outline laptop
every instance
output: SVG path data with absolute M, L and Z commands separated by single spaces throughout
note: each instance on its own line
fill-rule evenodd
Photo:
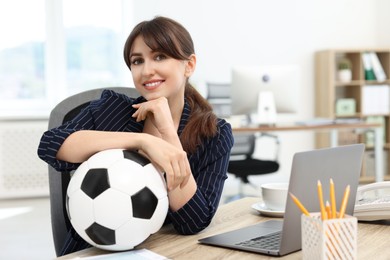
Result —
M 330 198 L 329 189 L 329 182 L 331 177 L 335 185 L 336 202 L 339 209 L 346 186 L 350 184 L 350 194 L 346 210 L 346 214 L 353 215 L 357 189 L 361 170 L 364 150 L 364 144 L 349 145 L 296 153 L 293 158 L 291 173 L 289 183 L 289 192 L 293 193 L 299 199 L 309 212 L 320 212 L 318 199 L 317 186 L 317 181 L 320 180 L 322 184 L 324 198 Z M 282 256 L 297 251 L 301 249 L 301 212 L 288 195 L 284 216 L 284 220 L 270 220 L 232 231 L 200 239 L 198 243 L 209 245 L 241 250 L 269 255 Z

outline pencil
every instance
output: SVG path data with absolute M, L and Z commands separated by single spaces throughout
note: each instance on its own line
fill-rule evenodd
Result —
M 319 201 L 321 214 L 321 219 L 326 221 L 327 217 L 324 204 L 323 200 L 322 185 L 319 179 L 317 183 L 317 188 Z
M 307 210 L 302 204 L 297 197 L 296 197 L 290 192 L 289 194 L 294 202 L 298 207 L 301 211 L 301 212 L 307 216 L 310 216 L 309 212 Z
M 331 204 L 330 206 L 329 201 L 326 201 L 325 205 L 325 209 L 327 214 L 327 218 L 330 219 L 332 218 Z
M 330 182 L 330 192 L 331 214 L 331 218 L 336 218 L 337 210 L 335 195 L 335 191 L 333 179 L 331 177 Z
M 348 185 L 345 190 L 341 206 L 340 207 L 339 218 L 343 218 L 344 216 L 347 204 L 350 191 L 350 185 Z

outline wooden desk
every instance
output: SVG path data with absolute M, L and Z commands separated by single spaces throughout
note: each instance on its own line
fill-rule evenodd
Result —
M 379 182 L 384 180 L 384 160 L 383 149 L 384 145 L 382 125 L 377 123 L 369 123 L 360 122 L 356 123 L 352 123 L 344 124 L 339 123 L 329 124 L 307 125 L 289 124 L 285 125 L 265 126 L 234 127 L 232 132 L 241 133 L 247 132 L 248 133 L 264 132 L 307 131 L 330 131 L 330 142 L 332 148 L 338 146 L 338 132 L 348 130 L 370 130 L 374 132 L 375 138 L 374 150 L 375 154 L 375 181 Z
M 245 198 L 220 206 L 210 226 L 200 233 L 195 235 L 188 236 L 178 235 L 174 229 L 170 226 L 163 227 L 160 231 L 150 237 L 136 248 L 145 248 L 171 259 L 179 260 L 196 259 L 230 259 L 234 260 L 238 259 L 242 260 L 251 259 L 275 259 L 275 257 L 252 253 L 199 244 L 197 239 L 243 227 L 269 219 L 260 215 L 256 211 L 251 208 L 252 204 L 258 202 L 260 198 Z M 390 233 L 390 222 L 386 222 L 381 225 L 377 224 L 365 224 L 359 223 L 358 228 L 358 259 L 373 259 L 375 256 L 375 260 L 386 259 L 390 256 L 390 240 L 387 238 Z M 58 258 L 62 260 L 90 256 L 106 254 L 108 252 L 93 248 L 88 249 L 77 252 Z M 276 259 L 302 259 L 301 251 L 299 251 Z

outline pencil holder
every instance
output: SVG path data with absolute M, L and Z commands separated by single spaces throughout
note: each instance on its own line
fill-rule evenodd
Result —
M 345 217 L 340 219 L 332 219 L 321 221 L 321 213 L 311 213 L 310 217 L 303 214 L 301 218 L 302 242 L 302 249 L 303 259 L 357 259 L 357 218 L 351 216 L 345 215 Z

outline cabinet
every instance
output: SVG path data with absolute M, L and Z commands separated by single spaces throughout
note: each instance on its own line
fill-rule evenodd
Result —
M 390 48 L 372 49 L 337 49 L 325 50 L 316 52 L 315 58 L 316 76 L 315 82 L 316 86 L 315 91 L 315 116 L 342 120 L 352 120 L 377 121 L 382 122 L 384 130 L 384 142 L 385 156 L 384 161 L 389 161 L 388 151 L 390 147 Z M 374 178 L 368 169 L 370 164 L 370 148 L 372 141 L 369 133 L 356 133 L 353 132 L 340 136 L 339 143 L 344 144 L 354 142 L 365 142 L 367 149 L 366 159 L 363 168 L 361 182 L 372 182 Z M 373 54 L 377 57 L 385 75 L 383 80 L 372 79 L 372 74 L 367 73 L 367 64 L 364 59 Z M 346 81 L 341 81 L 338 76 L 338 68 L 340 61 L 347 59 L 351 65 L 351 79 Z M 316 138 L 316 143 L 317 147 L 323 147 L 328 145 L 325 134 L 318 134 Z M 385 169 L 385 179 L 390 180 L 390 174 L 387 165 L 384 165 Z M 347 113 L 342 111 L 343 105 Z

